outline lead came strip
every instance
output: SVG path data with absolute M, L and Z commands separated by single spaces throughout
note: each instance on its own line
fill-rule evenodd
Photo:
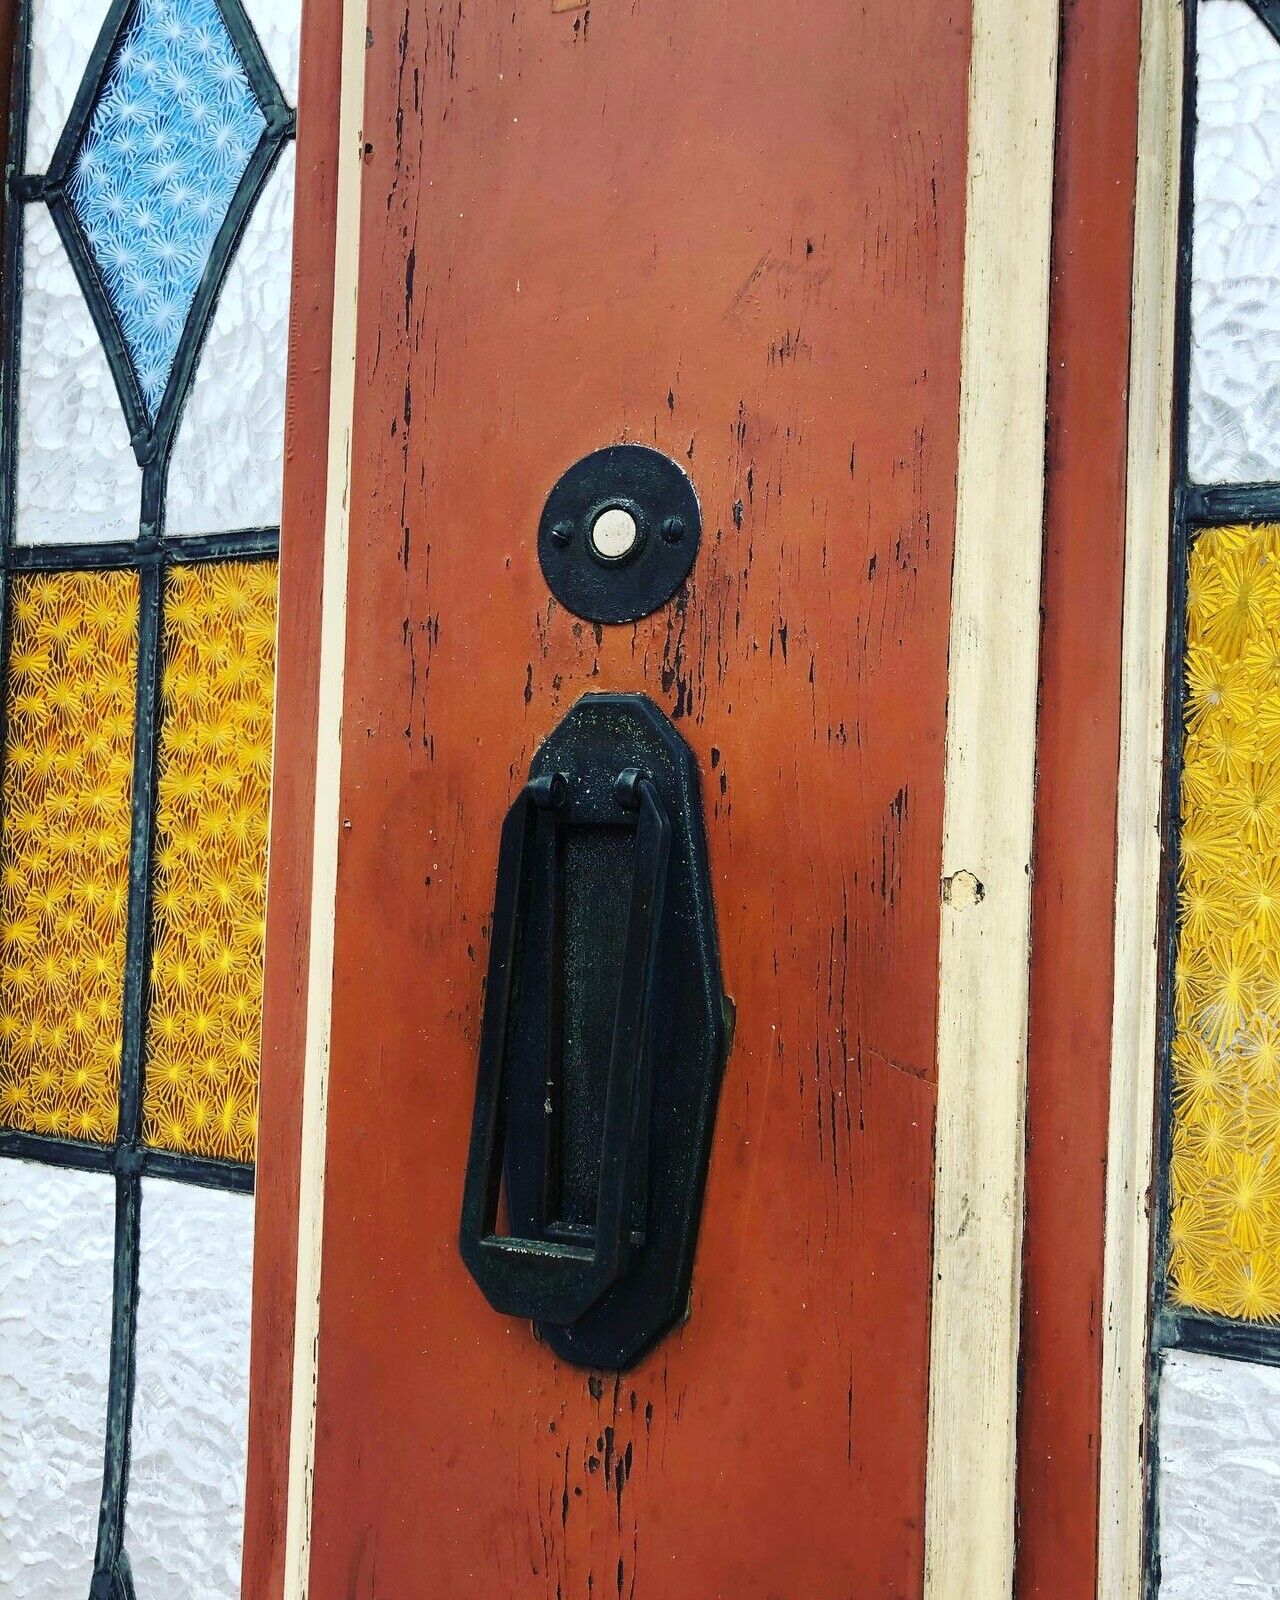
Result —
M 239 1594 L 248 1299 L 274 660 L 277 527 L 185 521 L 179 537 L 165 532 L 167 470 L 201 352 L 240 241 L 268 184 L 288 201 L 293 165 L 280 162 L 294 125 L 275 72 L 296 83 L 297 9 L 292 0 L 249 0 L 272 60 L 239 0 L 113 0 L 86 55 L 77 53 L 84 12 L 63 19 L 60 0 L 29 0 L 18 11 L 5 244 L 6 339 L 0 375 L 4 734 L 0 797 L 0 1150 L 3 1162 L 0 1258 L 32 1263 L 17 1279 L 0 1277 L 10 1302 L 32 1275 L 63 1272 L 64 1312 L 110 1329 L 96 1446 L 101 1485 L 85 1478 L 84 1437 L 54 1418 L 39 1470 L 75 1479 L 95 1504 L 96 1536 L 32 1486 L 30 1518 L 0 1516 L 0 1574 L 23 1572 L 14 1600 L 59 1600 L 80 1579 L 93 1600 L 145 1600 L 171 1571 L 228 1600 Z M 111 1297 L 75 1264 L 93 1245 L 81 1213 L 46 1208 L 49 1226 L 30 1227 L 27 1206 L 40 1207 L 42 1177 L 98 1195 L 115 1179 Z M 196 1292 L 202 1258 L 212 1274 L 186 1346 L 162 1343 L 167 1373 L 138 1341 L 164 1307 Z M 30 1354 L 0 1380 L 0 1418 L 18 1428 L 34 1383 L 59 1377 Z M 183 1416 L 213 1380 L 219 1362 L 219 1448 L 201 1456 Z M 264 282 L 285 283 L 289 232 L 273 210 Z M 214 384 L 239 394 L 234 360 L 204 379 L 207 412 Z M 59 1557 L 32 1569 L 20 1552 L 38 1547 Z M 237 435 L 242 453 L 260 447 L 250 428 Z M 138 1465 L 138 1499 L 129 1501 L 131 1453 Z M 192 1458 L 164 1458 L 171 1436 Z M 267 381 L 283 392 L 283 362 Z

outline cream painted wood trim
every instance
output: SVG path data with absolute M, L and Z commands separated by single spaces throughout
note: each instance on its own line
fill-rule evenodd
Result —
M 1156 1093 L 1156 1040 L 1163 723 L 1170 531 L 1171 436 L 1183 49 L 1182 13 L 1176 0 L 1144 0 L 1142 9 L 1131 345 L 1120 745 L 1118 780 L 1114 998 L 1107 1172 L 1098 1570 L 1098 1595 L 1109 1600 L 1140 1600 L 1143 1578 L 1144 1490 L 1143 1445 L 1146 1418 L 1151 1166 Z
M 973 0 L 957 510 L 951 608 L 938 1039 L 938 1075 L 925 1584 L 927 1600 L 995 1600 L 1011 1594 L 1014 1552 L 1014 1495 L 1032 843 L 1054 134 L 1059 16 L 1056 0 Z
M 295 1329 L 287 1507 L 284 1600 L 306 1600 L 309 1582 L 319 1349 L 319 1316 L 337 875 L 350 516 L 350 484 L 355 380 L 367 5 L 350 0 L 343 6 L 329 432 L 323 558 L 316 777 L 302 1116 Z

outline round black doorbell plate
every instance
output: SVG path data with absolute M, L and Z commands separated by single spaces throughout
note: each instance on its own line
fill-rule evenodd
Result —
M 700 512 L 693 485 L 678 464 L 655 449 L 634 444 L 620 444 L 597 450 L 572 465 L 551 489 L 539 524 L 538 551 L 542 572 L 552 593 L 574 615 L 593 622 L 616 623 L 635 621 L 666 605 L 690 571 L 697 553 L 701 529 Z

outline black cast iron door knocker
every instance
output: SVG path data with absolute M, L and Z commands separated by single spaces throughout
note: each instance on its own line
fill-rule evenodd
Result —
M 721 979 L 696 765 L 686 743 L 652 702 L 640 695 L 598 694 L 580 699 L 535 755 L 528 782 L 506 817 L 500 843 L 489 966 L 460 1236 L 462 1258 L 495 1310 L 534 1321 L 542 1338 L 562 1357 L 578 1364 L 614 1370 L 630 1365 L 686 1313 L 717 1095 L 731 1028 Z M 508 1229 L 498 1231 L 500 1203 L 505 1197 Z

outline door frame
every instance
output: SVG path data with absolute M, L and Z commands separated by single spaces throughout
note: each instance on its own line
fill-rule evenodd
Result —
M 1055 0 L 972 0 L 958 505 L 953 583 L 939 986 L 938 1088 L 925 1587 L 938 1600 L 1008 1593 L 1012 1585 L 1032 837 L 1051 225 L 1059 16 Z M 298 158 L 313 180 L 299 185 L 282 586 L 276 801 L 273 809 L 249 1476 L 244 1591 L 267 1600 L 302 1600 L 308 1586 L 335 887 L 341 820 L 338 807 L 360 201 L 365 33 L 363 7 L 308 0 L 304 15 Z M 1007 228 L 1011 208 L 1025 226 Z
M 1145 1593 L 1148 1367 L 1154 1134 L 1156 1111 L 1162 801 L 1165 747 L 1165 701 L 1170 542 L 1179 184 L 1183 126 L 1183 10 L 1176 0 L 1143 0 L 1139 99 L 1124 592 L 1120 759 L 1117 775 L 1117 861 L 1114 930 L 1115 984 L 1108 1142 L 1102 1411 L 1098 1533 L 1098 1593 L 1136 1600 Z
M 1011 1592 L 1015 1557 L 1015 1491 L 1037 690 L 1045 459 L 1044 449 L 1059 13 L 1054 0 L 973 0 L 957 508 L 952 592 L 944 810 L 934 1203 L 934 1286 L 931 1323 L 925 1593 L 932 1600 L 980 1600 Z
M 354 366 L 354 315 L 360 162 L 360 53 L 351 37 L 359 13 L 339 0 L 303 0 L 296 144 L 297 173 L 280 560 L 276 703 L 255 1218 L 248 1456 L 241 1592 L 274 1600 L 299 1588 L 292 1574 L 305 1573 L 305 1502 L 314 1442 L 315 1340 L 322 1217 L 327 1029 L 312 1008 L 321 989 L 311 975 L 331 968 L 344 619 L 346 523 L 340 512 L 346 479 Z

